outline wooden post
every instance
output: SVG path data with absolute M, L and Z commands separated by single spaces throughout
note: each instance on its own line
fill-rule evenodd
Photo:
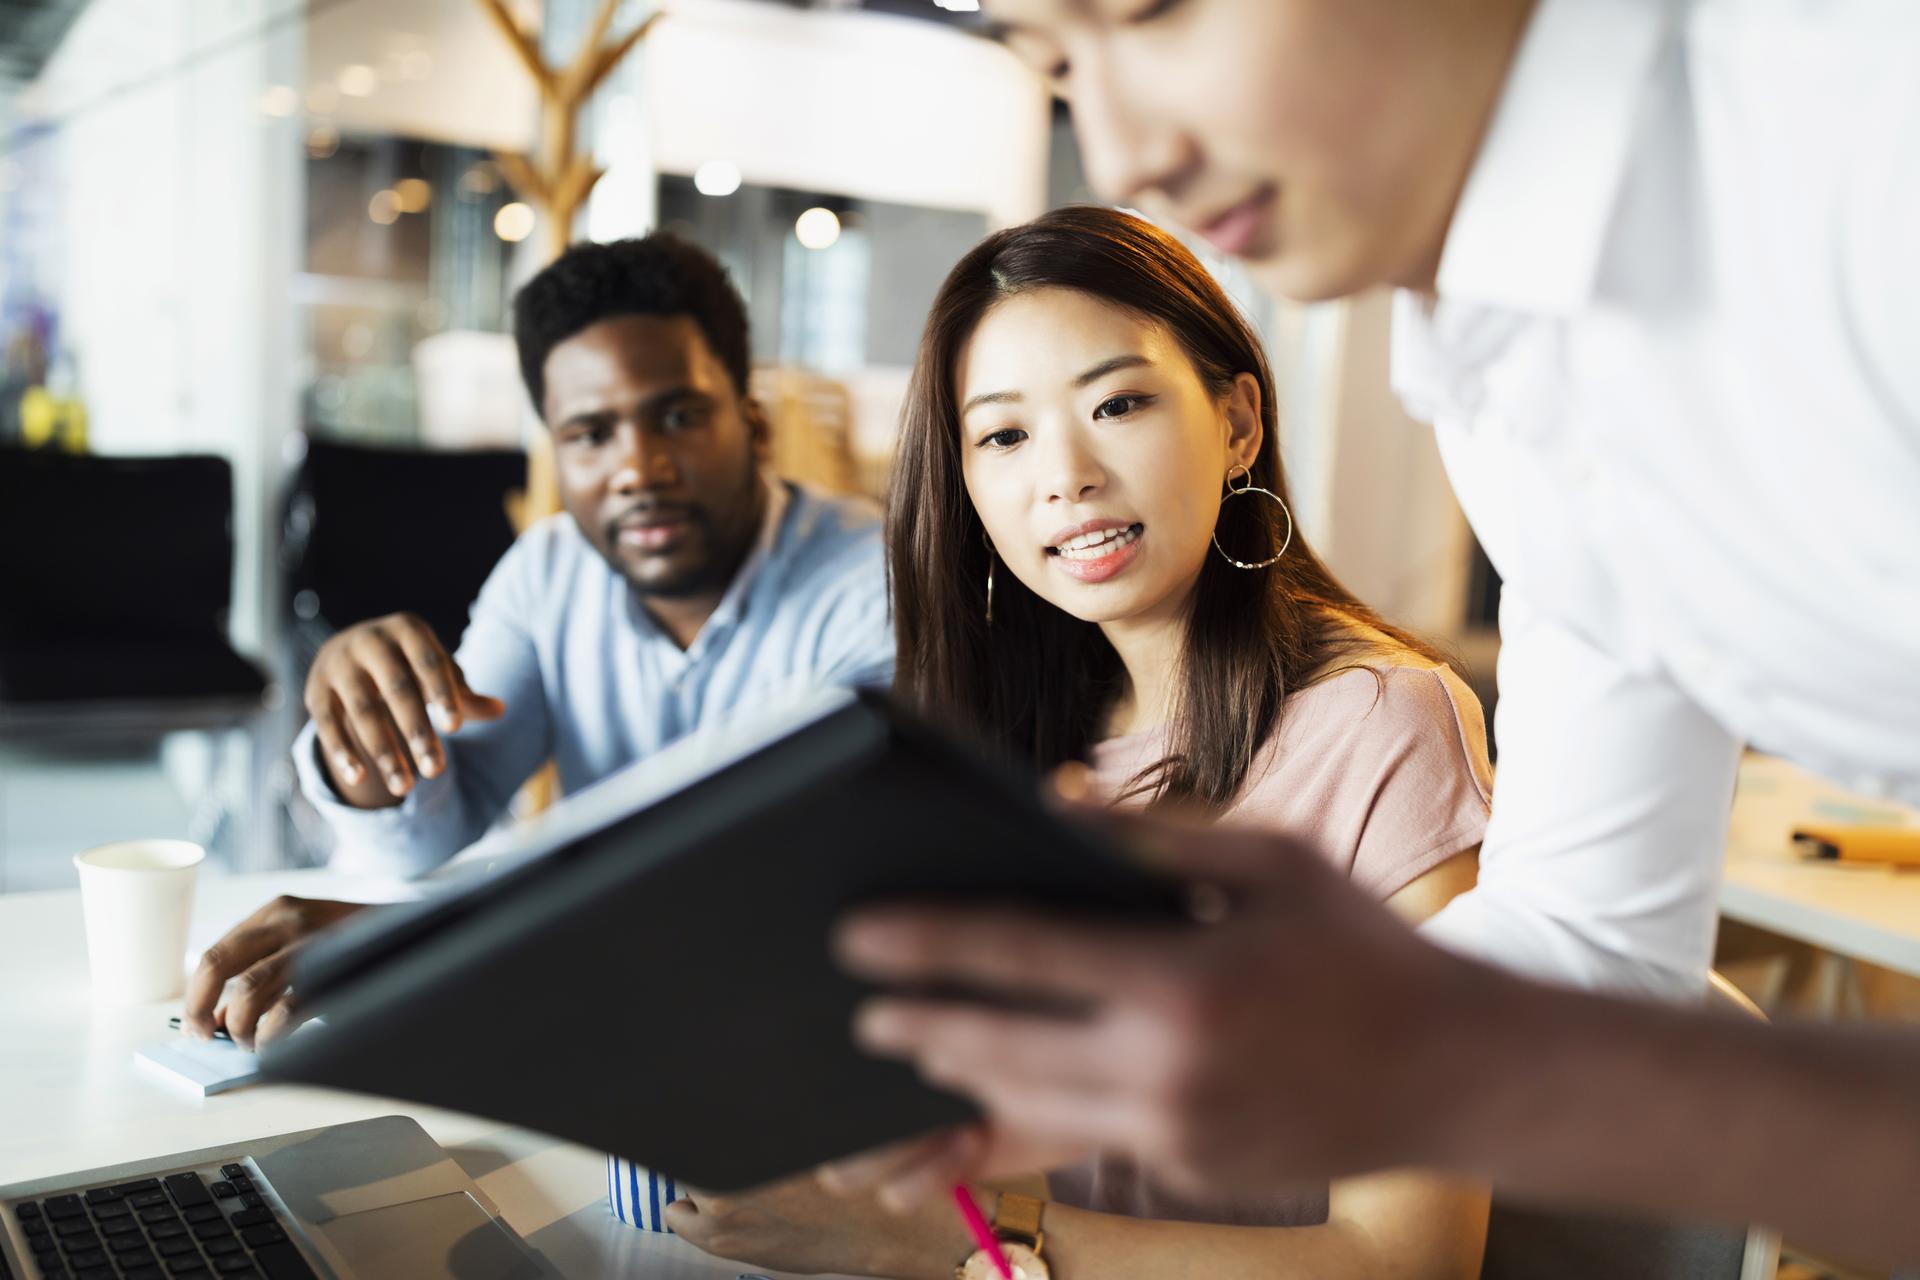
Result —
M 591 155 L 577 150 L 579 116 L 597 88 L 648 32 L 661 15 L 657 10 L 625 35 L 609 41 L 608 33 L 621 0 L 601 0 L 582 45 L 571 62 L 558 68 L 547 64 L 533 35 L 523 30 L 506 8 L 505 0 L 478 0 L 536 84 L 542 105 L 538 155 L 506 151 L 495 153 L 499 169 L 523 199 L 538 211 L 544 223 L 545 260 L 552 261 L 569 246 L 574 220 L 603 171 L 594 166 Z M 523 527 L 560 509 L 549 446 L 542 437 L 530 447 L 528 489 L 521 517 Z
M 478 0 L 536 84 L 542 105 L 538 156 L 506 151 L 495 153 L 499 169 L 523 199 L 540 213 L 544 222 L 545 259 L 550 262 L 568 248 L 576 216 L 603 172 L 593 165 L 591 154 L 577 151 L 579 115 L 601 83 L 648 32 L 660 15 L 657 10 L 625 35 L 609 42 L 607 36 L 620 0 L 601 0 L 582 45 L 572 61 L 559 69 L 546 63 L 534 36 L 522 29 L 501 0 Z M 527 492 L 516 519 L 522 529 L 560 509 L 550 442 L 541 434 L 529 447 Z M 557 773 L 550 762 L 531 778 L 521 792 L 525 811 L 543 811 L 558 793 Z

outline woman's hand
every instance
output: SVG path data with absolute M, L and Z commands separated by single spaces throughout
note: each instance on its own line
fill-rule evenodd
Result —
M 838 1196 L 827 1191 L 811 1173 L 746 1193 L 724 1196 L 691 1189 L 665 1208 L 665 1221 L 672 1231 L 709 1253 L 731 1261 L 808 1274 L 833 1273 L 886 1277 L 890 1280 L 948 1280 L 973 1246 L 952 1205 L 936 1197 L 904 1216 L 888 1212 L 871 1196 Z

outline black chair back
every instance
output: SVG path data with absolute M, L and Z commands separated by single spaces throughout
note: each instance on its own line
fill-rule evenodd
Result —
M 231 597 L 233 565 L 231 471 L 226 459 L 211 456 L 99 457 L 0 449 L 0 637 L 55 641 L 123 634 L 131 626 L 148 640 L 223 636 Z
M 105 457 L 0 449 L 0 706 L 17 729 L 22 714 L 65 714 L 62 708 L 99 712 L 136 703 L 152 711 L 156 726 L 182 724 L 187 704 L 203 710 L 216 700 L 240 708 L 256 706 L 268 685 L 264 672 L 231 648 L 226 633 L 234 562 L 231 470 L 226 460 L 214 456 Z
M 457 645 L 479 587 L 517 535 L 507 513 L 507 498 L 526 485 L 526 456 L 518 450 L 445 451 L 367 447 L 310 437 L 287 509 L 282 556 L 295 629 L 310 650 L 335 630 L 388 613 L 407 611 L 423 616 L 450 650 Z

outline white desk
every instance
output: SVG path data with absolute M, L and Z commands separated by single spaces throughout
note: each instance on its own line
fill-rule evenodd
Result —
M 1727 863 L 1720 899 L 1723 915 L 1840 955 L 1920 978 L 1920 871 L 1876 866 L 1837 866 L 1806 862 L 1791 851 L 1787 840 L 1793 824 L 1812 820 L 1868 822 L 1877 825 L 1920 824 L 1920 814 L 1887 802 L 1856 796 L 1775 759 L 1750 755 L 1743 763 L 1730 826 Z
M 0 1185 L 219 1143 L 396 1113 L 412 1115 L 475 1179 L 515 1229 L 568 1276 L 700 1280 L 782 1274 L 717 1262 L 673 1237 L 636 1230 L 614 1219 L 605 1202 L 605 1159 L 603 1154 L 471 1116 L 339 1092 L 295 1086 L 256 1085 L 203 1100 L 135 1068 L 131 1056 L 135 1046 L 165 1035 L 179 1002 L 96 1012 L 88 1001 L 83 925 L 77 891 L 0 896 L 0 1170 Z M 374 901 L 391 895 L 384 884 L 321 872 L 286 872 L 200 880 L 192 937 L 195 952 L 279 892 Z
M 773 1273 L 715 1263 L 675 1238 L 634 1230 L 613 1218 L 606 1206 L 602 1154 L 471 1116 L 337 1092 L 290 1086 L 255 1086 L 202 1100 L 134 1068 L 130 1055 L 138 1044 L 164 1035 L 177 1003 L 96 1012 L 88 1002 L 83 928 L 77 892 L 0 895 L 0 1146 L 0 1184 L 246 1138 L 393 1113 L 411 1114 L 461 1163 L 520 1233 L 569 1276 L 709 1280 Z M 1749 759 L 1733 814 L 1722 906 L 1726 915 L 1839 953 L 1920 977 L 1920 873 L 1807 865 L 1787 851 L 1786 830 L 1807 816 L 1841 817 L 1856 805 L 1875 815 L 1900 812 L 1885 804 L 1850 797 L 1774 760 Z M 196 951 L 276 893 L 375 901 L 390 894 L 389 885 L 322 872 L 288 872 L 232 877 L 202 876 L 191 940 Z

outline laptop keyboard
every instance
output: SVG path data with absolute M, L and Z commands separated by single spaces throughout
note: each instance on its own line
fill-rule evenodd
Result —
M 191 1171 L 14 1203 L 12 1212 L 44 1280 L 165 1280 L 172 1277 L 290 1280 L 313 1280 L 314 1274 L 261 1194 L 246 1166 L 227 1163 L 212 1183 Z

